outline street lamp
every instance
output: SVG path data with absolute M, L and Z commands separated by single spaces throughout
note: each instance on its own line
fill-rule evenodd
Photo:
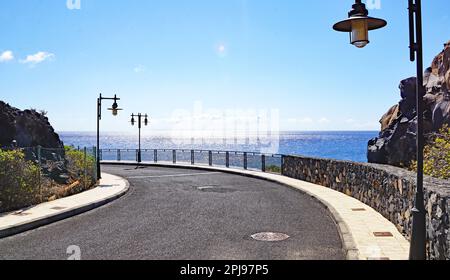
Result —
M 386 26 L 387 22 L 385 20 L 371 17 L 368 17 L 369 13 L 365 5 L 361 0 L 356 0 L 354 5 L 352 6 L 352 10 L 348 13 L 349 17 L 348 19 L 336 23 L 333 27 L 336 31 L 344 32 L 348 32 L 350 35 L 350 42 L 358 48 L 362 48 L 369 44 L 369 31 L 382 28 Z
M 144 117 L 144 125 L 147 126 L 148 126 L 149 121 L 148 120 L 148 116 L 147 114 L 143 115 L 144 114 L 139 113 L 136 115 L 134 113 L 130 116 L 132 117 L 131 122 L 132 126 L 134 126 L 136 122 L 135 117 L 137 117 L 138 121 L 139 137 L 139 147 L 137 157 L 138 164 L 142 162 L 141 151 L 141 135 L 142 121 L 142 117 Z
M 416 61 L 417 65 L 416 107 L 417 115 L 417 187 L 415 197 L 414 208 L 411 210 L 413 215 L 410 252 L 410 260 L 426 260 L 426 217 L 424 203 L 423 176 L 424 140 L 424 109 L 423 98 L 425 93 L 423 71 L 423 53 L 421 0 L 408 0 L 409 18 L 410 58 L 411 62 Z M 337 31 L 346 32 L 350 32 L 351 43 L 360 48 L 364 47 L 369 43 L 368 36 L 368 31 L 381 28 L 387 25 L 386 21 L 379 19 L 368 17 L 368 12 L 361 0 L 356 0 L 352 10 L 349 14 L 349 19 L 337 23 L 332 27 Z
M 100 121 L 102 117 L 102 101 L 105 100 L 113 100 L 114 102 L 111 108 L 108 108 L 109 111 L 111 111 L 113 116 L 117 116 L 119 111 L 123 110 L 121 109 L 120 109 L 117 102 L 121 98 L 117 98 L 117 94 L 112 98 L 110 98 L 102 97 L 102 94 L 100 94 L 98 99 L 97 100 L 97 161 L 96 159 L 97 165 L 97 179 L 101 179 L 100 155 L 100 125 Z

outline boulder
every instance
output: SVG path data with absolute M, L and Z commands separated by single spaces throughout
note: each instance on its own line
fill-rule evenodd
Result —
M 384 115 L 380 121 L 382 127 L 382 131 L 383 131 L 389 127 L 396 121 L 399 116 L 400 109 L 399 105 L 396 105 L 390 108 L 388 112 Z
M 417 123 L 416 100 L 416 93 L 417 77 L 411 77 L 401 81 L 399 86 L 401 99 L 399 103 L 390 108 L 386 114 L 380 119 L 381 127 L 381 131 L 378 137 L 370 140 L 368 144 L 368 162 L 375 163 L 388 164 L 398 166 L 409 166 L 411 162 L 416 159 L 416 129 Z M 446 124 L 450 125 L 450 41 L 444 45 L 444 50 L 438 55 L 434 59 L 431 66 L 424 72 L 424 84 L 426 93 L 424 97 L 424 127 L 426 138 L 432 134 L 437 132 Z

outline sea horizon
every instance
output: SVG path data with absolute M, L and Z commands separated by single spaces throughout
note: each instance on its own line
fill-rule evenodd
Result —
M 264 135 L 252 133 L 246 135 L 231 137 L 195 137 L 177 136 L 177 134 L 169 131 L 165 134 L 156 132 L 151 133 L 147 132 L 141 135 L 141 149 L 188 149 L 257 152 L 273 154 L 285 154 L 353 161 L 358 162 L 367 162 L 367 142 L 378 135 L 379 131 L 281 131 L 272 135 Z M 120 132 L 107 131 L 100 134 L 100 149 L 138 149 L 138 134 L 126 131 Z M 96 146 L 96 132 L 88 131 L 67 131 L 63 132 L 57 132 L 65 145 L 77 147 L 89 147 Z

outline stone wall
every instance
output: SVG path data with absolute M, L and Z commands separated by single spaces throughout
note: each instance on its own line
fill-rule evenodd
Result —
M 414 199 L 416 174 L 400 168 L 391 166 L 322 159 L 291 156 L 284 156 L 282 171 L 283 175 L 331 188 L 353 197 L 372 207 L 397 226 L 398 230 L 409 239 L 411 231 L 411 211 Z M 427 211 L 428 253 L 430 259 L 450 259 L 450 237 L 449 230 L 450 224 L 449 220 L 450 214 L 450 181 L 426 177 L 424 182 L 425 186 L 426 207 Z

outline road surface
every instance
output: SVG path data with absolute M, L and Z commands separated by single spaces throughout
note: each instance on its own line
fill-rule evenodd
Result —
M 312 198 L 298 191 L 282 185 L 252 178 L 209 171 L 155 167 L 136 168 L 129 166 L 104 166 L 102 171 L 124 177 L 131 183 L 130 191 L 123 197 L 105 206 L 78 216 L 18 235 L 0 240 L 0 259 L 50 259 L 63 260 L 73 256 L 72 248 L 80 248 L 80 258 L 85 259 L 202 260 L 224 259 L 229 260 L 249 260 L 344 259 L 345 255 L 336 225 L 327 210 Z M 290 238 L 279 242 L 264 242 L 255 240 L 250 236 L 261 232 L 273 232 L 286 234 Z

